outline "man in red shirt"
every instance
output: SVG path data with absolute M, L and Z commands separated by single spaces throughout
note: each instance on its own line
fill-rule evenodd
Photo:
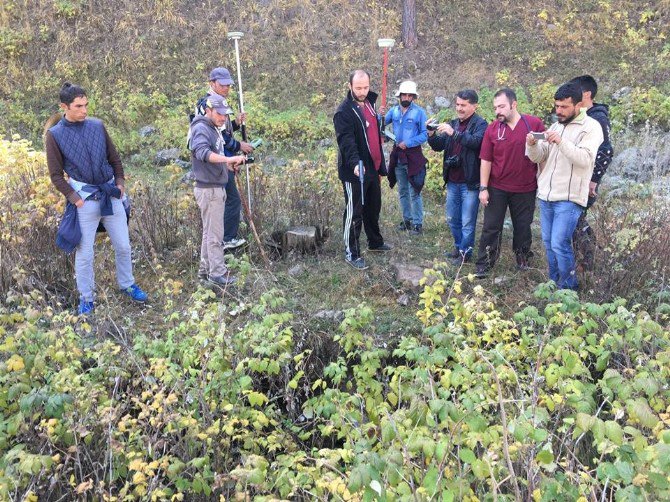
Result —
M 379 176 L 387 176 L 387 171 L 382 150 L 381 133 L 382 118 L 376 112 L 375 105 L 377 94 L 370 91 L 370 78 L 368 73 L 362 70 L 357 70 L 351 73 L 349 81 L 349 91 L 345 99 L 338 108 L 333 118 L 338 146 L 338 174 L 343 185 L 345 200 L 345 209 L 343 217 L 343 235 L 345 247 L 345 261 L 355 269 L 362 270 L 368 268 L 366 263 L 360 252 L 359 236 L 363 225 L 367 238 L 369 251 L 388 252 L 392 247 L 385 243 L 379 228 L 379 216 L 381 208 L 381 190 Z M 362 189 L 359 177 L 359 161 L 363 163 L 364 180 Z
M 499 257 L 502 232 L 506 211 L 509 206 L 513 227 L 513 250 L 516 256 L 517 268 L 525 270 L 528 266 L 528 259 L 532 256 L 531 247 L 532 242 L 531 225 L 533 219 L 537 186 L 537 166 L 525 156 L 525 144 L 528 133 L 545 131 L 544 123 L 538 117 L 520 114 L 517 109 L 517 97 L 512 89 L 504 88 L 495 93 L 493 102 L 496 118 L 488 127 L 485 133 L 480 152 L 481 164 L 479 197 L 481 204 L 485 207 L 483 227 L 479 243 L 479 250 L 476 265 L 476 277 L 486 277 Z

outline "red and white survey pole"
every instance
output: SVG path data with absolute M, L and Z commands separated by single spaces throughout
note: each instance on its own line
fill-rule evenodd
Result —
M 382 38 L 377 40 L 379 48 L 383 48 L 383 62 L 382 81 L 381 102 L 381 106 L 386 110 L 387 100 L 387 85 L 388 63 L 388 57 L 389 49 L 393 47 L 395 43 L 394 39 L 388 39 Z

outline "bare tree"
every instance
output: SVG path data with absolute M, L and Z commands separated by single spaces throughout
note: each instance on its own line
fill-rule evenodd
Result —
M 403 43 L 406 48 L 412 48 L 416 47 L 418 40 L 416 28 L 416 0 L 403 0 L 402 33 L 402 39 Z

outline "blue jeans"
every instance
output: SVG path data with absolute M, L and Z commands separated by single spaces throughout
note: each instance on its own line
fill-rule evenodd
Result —
M 417 193 L 411 185 L 408 176 L 408 168 L 407 164 L 398 164 L 395 169 L 398 187 L 399 199 L 402 211 L 403 220 L 407 221 L 411 221 L 413 225 L 422 225 L 424 208 L 421 193 Z
M 77 287 L 81 301 L 94 301 L 94 246 L 98 225 L 101 220 L 111 241 L 115 253 L 116 269 L 116 275 L 119 288 L 125 289 L 135 283 L 132 270 L 131 250 L 126 215 L 121 199 L 112 198 L 113 215 L 107 216 L 100 216 L 100 200 L 86 200 L 83 206 L 77 209 L 82 238 L 76 250 L 75 259 L 75 271 Z
M 470 256 L 474 248 L 476 222 L 478 213 L 479 201 L 479 194 L 478 190 L 469 190 L 466 183 L 456 183 L 450 182 L 447 184 L 446 207 L 446 220 L 450 227 L 455 244 L 455 248 L 465 256 Z
M 558 289 L 577 289 L 578 282 L 575 270 L 575 260 L 572 243 L 572 236 L 584 208 L 575 203 L 568 201 L 549 202 L 540 200 L 542 238 L 544 243 L 547 257 L 550 279 L 557 283 Z

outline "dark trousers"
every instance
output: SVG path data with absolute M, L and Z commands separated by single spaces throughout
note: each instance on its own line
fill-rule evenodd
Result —
M 597 199 L 593 196 L 589 196 L 588 201 L 587 208 L 583 210 L 572 238 L 573 242 L 573 248 L 577 263 L 585 270 L 594 270 L 595 264 L 595 252 L 597 245 L 595 233 L 593 229 L 589 224 L 587 220 L 587 211 Z
M 365 230 L 369 248 L 375 248 L 383 245 L 384 241 L 379 228 L 379 216 L 381 208 L 381 189 L 379 177 L 376 175 L 370 178 L 366 178 L 364 184 L 364 206 L 361 202 L 361 186 L 359 182 L 343 182 L 345 202 L 345 208 L 343 216 L 343 234 L 346 258 L 350 260 L 360 257 L 360 245 L 359 240 L 362 226 Z
M 230 241 L 237 238 L 239 228 L 240 220 L 241 201 L 239 192 L 236 184 L 235 175 L 229 171 L 229 175 L 228 182 L 225 189 L 226 193 L 226 199 L 224 215 L 224 241 Z
M 513 226 L 513 250 L 518 259 L 527 260 L 532 254 L 531 249 L 532 239 L 531 228 L 535 207 L 536 191 L 521 193 L 509 192 L 489 187 L 489 204 L 485 206 L 483 228 L 479 243 L 478 255 L 476 265 L 488 269 L 492 268 L 499 257 L 503 226 L 507 208 L 509 208 Z

